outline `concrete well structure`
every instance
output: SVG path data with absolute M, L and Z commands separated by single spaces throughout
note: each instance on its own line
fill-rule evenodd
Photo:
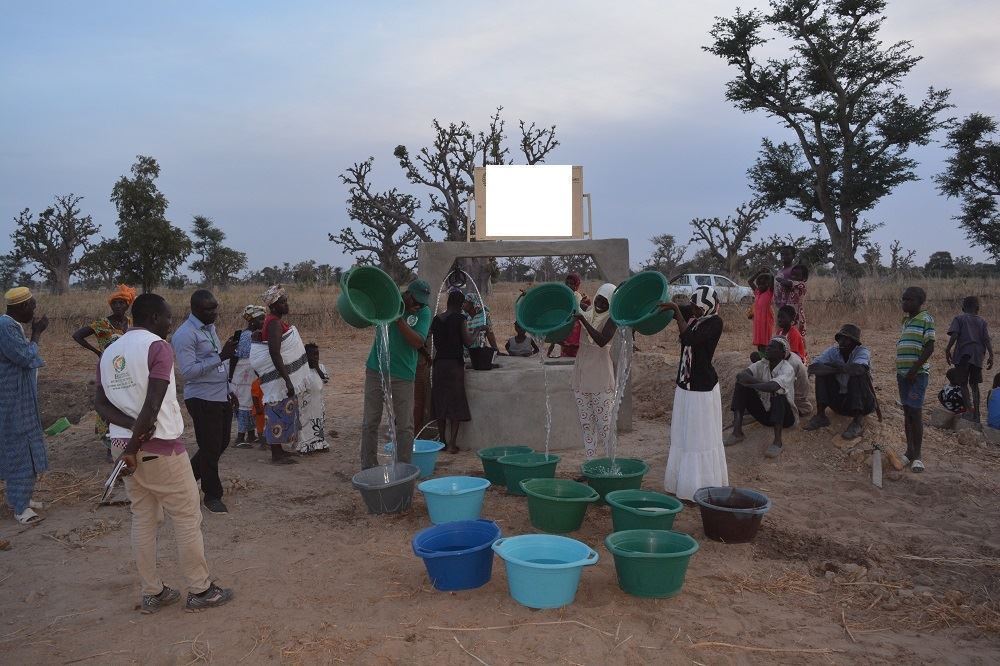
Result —
M 501 356 L 495 362 L 502 367 L 487 371 L 466 370 L 466 390 L 473 421 L 462 426 L 460 446 L 476 450 L 499 445 L 527 445 L 541 451 L 545 447 L 546 393 L 551 414 L 550 451 L 582 448 L 582 435 L 571 385 L 573 366 L 569 359 L 549 359 L 542 363 L 538 357 L 526 359 Z M 473 258 L 588 255 L 592 257 L 604 280 L 617 284 L 629 277 L 628 241 L 624 239 L 600 240 L 499 241 L 422 243 L 418 248 L 418 273 L 434 290 L 440 287 L 457 260 Z M 632 426 L 631 380 L 626 387 L 618 417 L 618 432 L 628 432 Z M 611 356 L 617 361 L 620 342 L 616 337 Z M 599 443 L 598 455 L 605 455 Z

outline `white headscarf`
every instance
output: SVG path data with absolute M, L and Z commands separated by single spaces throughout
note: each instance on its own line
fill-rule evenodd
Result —
M 599 288 L 589 309 L 582 312 L 583 316 L 594 329 L 601 332 L 610 316 L 610 304 L 612 296 L 616 289 L 616 285 L 609 283 L 605 283 Z M 603 296 L 609 303 L 608 310 L 598 314 L 595 307 L 596 298 Z

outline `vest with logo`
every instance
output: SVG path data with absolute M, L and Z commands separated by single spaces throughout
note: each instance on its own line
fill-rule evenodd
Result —
M 106 348 L 100 357 L 101 384 L 110 402 L 125 414 L 136 418 L 145 401 L 149 380 L 148 358 L 150 346 L 155 342 L 161 342 L 162 338 L 144 329 L 131 329 Z M 169 386 L 155 420 L 156 424 L 154 438 L 167 441 L 177 440 L 183 433 L 184 428 L 183 419 L 177 397 L 175 377 L 172 368 Z M 131 431 L 110 423 L 109 436 L 116 439 L 129 439 L 132 435 Z

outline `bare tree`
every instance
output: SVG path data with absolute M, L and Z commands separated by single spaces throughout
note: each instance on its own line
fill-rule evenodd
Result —
M 375 265 L 383 269 L 399 282 L 406 281 L 412 274 L 412 269 L 416 261 L 416 242 L 431 240 L 427 224 L 416 217 L 421 203 L 413 195 L 401 193 L 395 188 L 379 192 L 373 190 L 368 180 L 370 176 L 374 157 L 362 162 L 356 163 L 341 175 L 341 180 L 350 187 L 347 201 L 349 218 L 360 225 L 360 233 L 356 233 L 353 227 L 347 226 L 335 234 L 329 234 L 329 240 L 339 245 L 360 262 Z
M 644 269 L 658 271 L 670 277 L 682 262 L 688 246 L 678 244 L 674 236 L 670 234 L 661 234 L 650 239 L 654 246 L 654 250 Z
M 99 232 L 90 215 L 82 216 L 79 204 L 83 197 L 69 194 L 55 197 L 55 204 L 47 208 L 36 217 L 26 207 L 15 219 L 15 231 L 11 236 L 15 253 L 26 262 L 37 266 L 36 274 L 41 275 L 53 294 L 61 294 L 68 291 L 71 275 L 79 268 L 80 260 L 76 255 L 80 249 L 86 250 L 90 245 L 90 238 Z
M 895 240 L 890 246 L 890 270 L 894 273 L 899 273 L 908 271 L 913 269 L 916 251 L 903 249 L 900 240 Z
M 750 243 L 750 239 L 769 212 L 769 208 L 761 197 L 736 207 L 735 216 L 728 216 L 724 219 L 715 218 L 695 218 L 690 223 L 694 230 L 691 242 L 703 242 L 710 254 L 721 264 L 726 267 L 727 273 L 731 276 L 737 275 L 743 267 L 742 255 L 745 247 Z

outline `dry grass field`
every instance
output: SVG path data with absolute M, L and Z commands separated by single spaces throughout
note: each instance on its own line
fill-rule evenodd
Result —
M 0 645 L 6 663 L 159 664 L 233 663 L 638 664 L 690 663 L 715 664 L 999 663 L 1000 653 L 1000 451 L 971 431 L 958 435 L 928 427 L 924 446 L 927 473 L 888 475 L 882 490 L 872 487 L 867 456 L 839 437 L 840 419 L 829 431 L 788 433 L 782 458 L 763 460 L 768 433 L 751 425 L 746 443 L 728 450 L 731 483 L 765 491 L 774 503 L 754 544 L 727 545 L 705 540 L 697 510 L 685 509 L 674 526 L 698 539 L 701 549 L 692 559 L 683 592 L 675 598 L 654 600 L 627 596 L 616 584 L 613 560 L 602 544 L 611 524 L 607 507 L 591 507 L 582 529 L 571 535 L 599 550 L 601 562 L 585 570 L 574 605 L 555 611 L 528 611 L 509 598 L 502 562 L 484 588 L 451 594 L 433 591 L 409 544 L 414 533 L 430 524 L 419 493 L 410 512 L 396 516 L 369 516 L 349 481 L 357 466 L 364 361 L 372 332 L 348 328 L 336 314 L 337 289 L 292 289 L 290 320 L 321 345 L 321 358 L 334 375 L 325 395 L 332 453 L 303 458 L 298 466 L 272 468 L 261 451 L 227 450 L 221 466 L 230 515 L 206 514 L 203 526 L 212 573 L 237 595 L 228 607 L 194 616 L 172 607 L 151 618 L 135 612 L 137 585 L 129 549 L 127 508 L 94 505 L 107 469 L 93 431 L 91 376 L 95 359 L 68 338 L 73 329 L 106 311 L 103 293 L 77 293 L 39 301 L 54 323 L 41 343 L 47 366 L 39 375 L 44 420 L 69 415 L 75 426 L 49 441 L 52 468 L 39 485 L 38 498 L 49 503 L 46 522 L 26 530 L 15 525 L 8 511 L 0 511 L 0 539 L 10 540 L 10 549 L 0 553 Z M 842 322 L 857 322 L 873 352 L 875 381 L 886 420 L 869 420 L 862 442 L 902 448 L 902 415 L 896 404 L 893 358 L 903 282 L 863 280 L 859 306 L 841 303 L 833 279 L 812 279 L 807 306 L 810 354 L 821 352 Z M 640 338 L 634 364 L 635 424 L 619 442 L 620 454 L 643 458 L 651 465 L 643 487 L 662 491 L 678 347 L 674 327 L 650 338 Z M 963 296 L 980 295 L 987 320 L 1000 331 L 1000 282 L 922 279 L 941 339 Z M 724 307 L 725 329 L 716 361 L 725 394 L 752 349 L 744 306 Z M 522 499 L 491 488 L 483 512 L 510 535 L 533 531 Z M 488 299 L 499 340 L 511 334 L 517 285 L 500 283 Z M 221 333 L 232 332 L 246 303 L 257 301 L 262 288 L 241 286 L 221 293 Z M 475 455 L 467 452 L 439 460 L 438 474 L 480 473 Z M 169 524 L 159 552 L 165 582 L 180 585 Z M 945 361 L 941 350 L 935 355 L 926 414 L 934 407 Z M 583 451 L 566 451 L 556 474 L 575 477 Z M 187 313 L 185 292 L 166 292 L 178 323 Z

